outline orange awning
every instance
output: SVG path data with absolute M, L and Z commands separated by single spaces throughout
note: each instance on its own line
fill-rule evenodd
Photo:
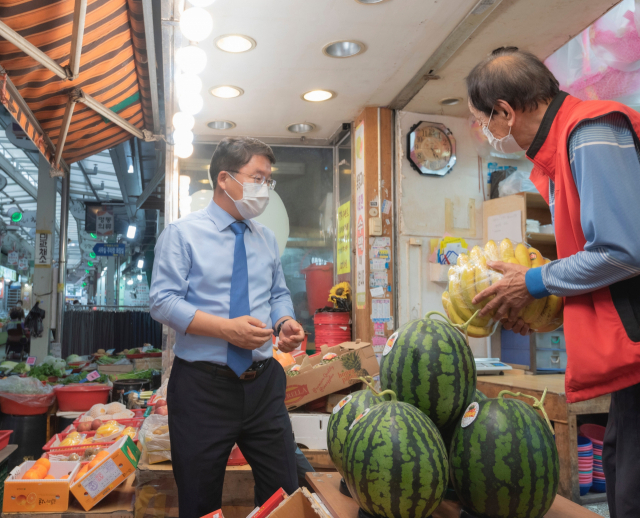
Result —
M 152 117 L 141 1 L 133 0 L 88 0 L 79 75 L 74 81 L 62 79 L 9 42 L 0 39 L 0 63 L 44 131 L 56 146 L 69 95 L 74 89 L 79 88 L 139 129 L 152 129 Z M 63 67 L 69 66 L 75 0 L 0 0 L 0 20 Z M 69 164 L 103 151 L 131 138 L 131 134 L 100 115 L 84 104 L 78 103 L 74 110 L 62 155 L 63 160 Z M 28 135 L 33 133 L 23 126 Z M 16 113 L 12 113 L 18 120 L 23 125 Z M 6 94 L 1 99 L 5 105 Z

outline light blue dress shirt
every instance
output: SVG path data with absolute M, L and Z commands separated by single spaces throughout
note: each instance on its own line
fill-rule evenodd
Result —
M 169 225 L 161 234 L 155 248 L 155 256 L 150 294 L 150 311 L 152 318 L 176 330 L 175 355 L 187 361 L 206 361 L 226 365 L 227 353 L 227 342 L 221 339 L 187 334 L 186 330 L 193 319 L 197 310 L 223 318 L 229 318 L 231 278 L 233 267 L 235 236 L 230 227 L 236 219 L 212 201 L 206 208 L 190 214 Z M 295 317 L 289 290 L 286 285 L 275 235 L 271 230 L 252 220 L 244 220 L 248 227 L 244 235 L 248 266 L 251 315 L 266 324 L 268 328 L 284 316 Z M 270 340 L 252 353 L 253 362 L 272 357 Z

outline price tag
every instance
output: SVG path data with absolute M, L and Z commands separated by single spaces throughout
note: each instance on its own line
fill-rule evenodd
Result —
M 89 495 L 94 498 L 102 491 L 123 474 L 112 459 L 109 459 L 97 468 L 95 472 L 90 475 L 83 480 L 82 485 Z
M 111 348 L 113 349 L 108 349 L 106 352 L 107 355 L 113 355 L 115 351 L 115 348 Z
M 86 380 L 88 381 L 92 381 L 99 378 L 100 376 L 99 372 L 96 370 L 97 371 L 93 371 L 87 375 Z
M 68 369 L 66 370 L 65 371 L 65 375 L 68 376 L 72 374 L 73 370 L 74 369 Z
M 29 356 L 26 361 L 26 364 L 30 366 L 34 366 L 36 362 L 37 358 L 35 357 Z

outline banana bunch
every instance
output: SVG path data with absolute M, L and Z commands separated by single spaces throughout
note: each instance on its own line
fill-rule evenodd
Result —
M 469 336 L 479 338 L 491 335 L 497 326 L 492 321 L 493 313 L 482 318 L 473 315 L 492 299 L 486 299 L 476 306 L 472 302 L 476 295 L 500 280 L 503 275 L 488 268 L 487 261 L 499 261 L 526 266 L 528 268 L 537 268 L 551 261 L 544 259 L 540 252 L 521 243 L 514 247 L 510 239 L 504 239 L 499 246 L 493 241 L 489 241 L 483 249 L 477 246 L 472 249 L 469 255 L 461 254 L 458 258 L 457 264 L 449 269 L 449 279 L 448 290 L 443 293 L 442 300 L 444 309 L 451 320 L 457 324 L 463 324 L 471 320 L 467 329 Z M 563 298 L 551 296 L 535 300 L 521 311 L 520 316 L 535 332 L 548 332 L 557 329 L 562 323 Z

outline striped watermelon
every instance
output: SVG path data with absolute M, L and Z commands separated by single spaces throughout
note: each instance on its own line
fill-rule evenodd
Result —
M 354 419 L 366 409 L 385 400 L 384 397 L 376 396 L 371 390 L 367 389 L 354 392 L 348 395 L 339 402 L 334 408 L 327 427 L 327 442 L 329 454 L 337 470 L 343 475 L 342 462 L 343 456 L 342 451 L 347 435 L 350 426 Z
M 470 349 L 461 333 L 447 323 L 428 318 L 410 322 L 401 327 L 389 340 L 383 351 L 380 369 L 380 380 L 383 391 L 389 389 L 396 393 L 399 400 L 413 405 L 423 412 L 442 430 L 457 423 L 464 411 L 474 398 L 476 381 L 476 370 L 474 358 Z
M 444 497 L 449 477 L 449 467 L 445 448 L 438 431 L 432 421 L 416 408 L 406 403 L 394 401 L 380 403 L 364 411 L 353 423 L 344 446 L 344 477 L 352 497 L 365 512 L 380 518 L 426 518 L 436 509 Z
M 486 395 L 476 388 L 475 392 L 474 401 L 477 402 L 479 402 L 488 399 Z
M 531 406 L 519 400 L 498 398 L 481 401 L 470 405 L 454 435 L 450 451 L 450 462 L 453 484 L 463 505 L 478 518 L 542 518 L 550 508 L 556 495 L 559 479 L 559 460 L 554 438 L 549 426 Z

